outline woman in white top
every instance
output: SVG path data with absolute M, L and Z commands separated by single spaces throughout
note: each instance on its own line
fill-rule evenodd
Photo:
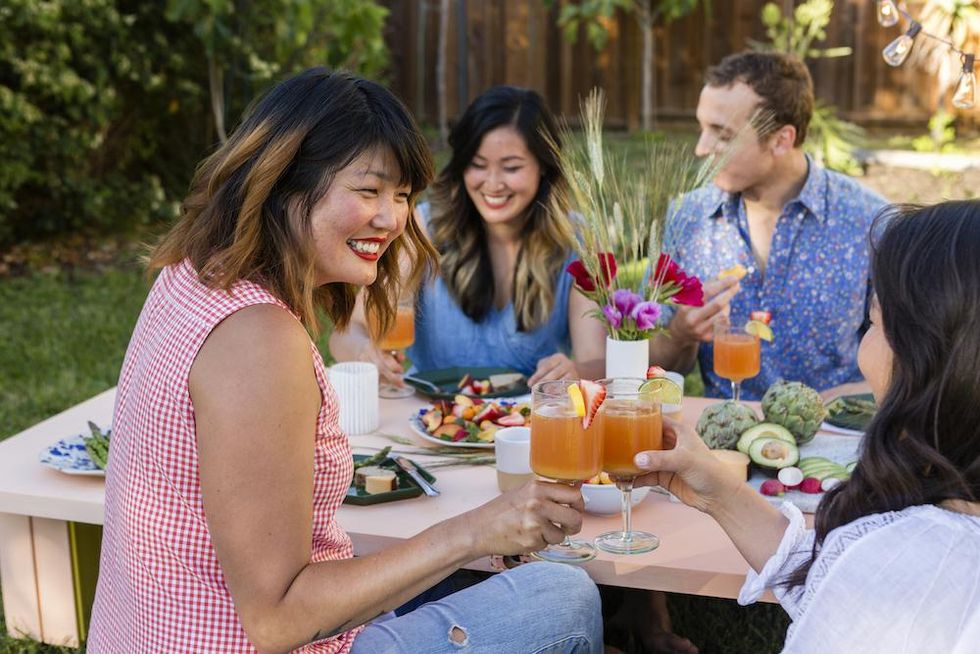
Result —
M 664 434 L 677 441 L 673 450 L 639 453 L 636 464 L 652 471 L 637 483 L 662 485 L 686 503 L 716 518 L 751 566 L 738 602 L 751 604 L 769 587 L 792 618 L 784 652 L 937 652 L 961 654 L 980 651 L 980 267 L 980 201 L 962 201 L 925 208 L 903 207 L 887 210 L 873 256 L 873 279 L 877 300 L 870 311 L 871 324 L 859 349 L 859 364 L 880 408 L 864 436 L 858 464 L 849 481 L 826 493 L 815 515 L 815 530 L 806 530 L 801 512 L 787 502 L 777 510 L 748 485 L 730 479 L 691 429 L 671 422 Z

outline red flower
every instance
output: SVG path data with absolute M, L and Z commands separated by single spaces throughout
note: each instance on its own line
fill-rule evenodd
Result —
M 665 253 L 660 253 L 655 272 L 650 281 L 651 285 L 659 284 L 662 296 L 667 296 L 663 299 L 671 299 L 674 303 L 698 307 L 704 305 L 704 296 L 701 282 L 697 277 L 688 275 Z
M 581 290 L 585 292 L 592 292 L 596 290 L 596 281 L 589 273 L 582 260 L 575 260 L 567 267 L 566 271 L 574 277 L 576 286 Z M 613 253 L 599 253 L 598 256 L 600 270 L 604 287 L 608 288 L 615 277 L 617 273 L 617 265 Z

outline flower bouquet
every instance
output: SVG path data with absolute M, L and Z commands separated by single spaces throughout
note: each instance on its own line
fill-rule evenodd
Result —
M 581 217 L 582 234 L 577 244 L 579 259 L 568 266 L 567 272 L 574 277 L 576 289 L 599 305 L 593 314 L 605 324 L 609 338 L 616 341 L 644 341 L 662 329 L 660 318 L 663 304 L 699 306 L 703 305 L 703 293 L 700 280 L 684 272 L 662 249 L 665 231 L 673 216 L 677 215 L 683 195 L 712 179 L 722 163 L 719 157 L 711 157 L 699 162 L 688 145 L 660 139 L 647 141 L 644 160 L 638 165 L 608 151 L 603 139 L 604 96 L 600 90 L 593 90 L 582 106 L 583 139 L 565 133 L 562 161 L 569 183 L 572 205 Z

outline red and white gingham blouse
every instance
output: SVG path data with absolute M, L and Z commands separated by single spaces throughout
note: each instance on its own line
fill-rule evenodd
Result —
M 211 542 L 202 503 L 195 432 L 195 414 L 188 388 L 188 375 L 198 351 L 213 328 L 231 314 L 247 306 L 265 303 L 288 307 L 258 285 L 240 280 L 229 292 L 211 289 L 200 282 L 194 268 L 186 262 L 164 268 L 151 289 L 128 347 L 117 390 L 110 464 L 106 481 L 105 521 L 99 578 L 88 644 L 88 652 L 254 652 L 242 627 Z M 339 426 L 336 396 L 328 383 L 322 358 L 311 340 L 311 354 L 322 399 L 311 463 L 315 470 L 312 524 L 312 562 L 351 558 L 351 541 L 334 518 L 351 479 L 353 466 L 349 441 Z M 308 645 L 300 651 L 319 654 L 348 652 L 356 634 L 356 630 Z

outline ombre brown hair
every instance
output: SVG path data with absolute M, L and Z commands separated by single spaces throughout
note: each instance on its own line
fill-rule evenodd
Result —
M 409 208 L 433 177 L 433 163 L 424 138 L 404 105 L 382 86 L 349 74 L 314 67 L 276 85 L 252 105 L 229 140 L 198 166 L 177 222 L 156 246 L 149 260 L 149 271 L 189 259 L 204 283 L 214 288 L 229 289 L 237 280 L 246 279 L 261 285 L 291 308 L 314 335 L 319 331 L 318 308 L 340 329 L 350 321 L 358 288 L 342 282 L 318 286 L 310 218 L 312 210 L 326 192 L 336 173 L 363 153 L 375 149 L 389 152 L 400 169 L 400 184 L 410 185 Z M 393 323 L 396 302 L 402 288 L 415 288 L 423 274 L 435 270 L 436 252 L 411 218 L 403 235 L 392 242 L 378 262 L 378 277 L 366 290 L 366 305 L 385 330 Z M 410 261 L 410 278 L 403 280 L 399 276 L 399 256 Z
M 568 214 L 567 183 L 559 158 L 560 139 L 555 119 L 538 93 L 511 86 L 495 86 L 473 101 L 449 135 L 452 156 L 433 186 L 433 209 L 428 228 L 439 254 L 441 274 L 449 291 L 466 316 L 479 323 L 492 309 L 495 291 L 484 222 L 465 188 L 463 176 L 487 133 L 499 127 L 511 126 L 519 133 L 540 165 L 541 177 L 537 193 L 527 210 L 514 277 L 512 293 L 515 319 L 519 331 L 529 331 L 548 321 L 555 303 L 555 283 L 573 246 L 574 232 Z

